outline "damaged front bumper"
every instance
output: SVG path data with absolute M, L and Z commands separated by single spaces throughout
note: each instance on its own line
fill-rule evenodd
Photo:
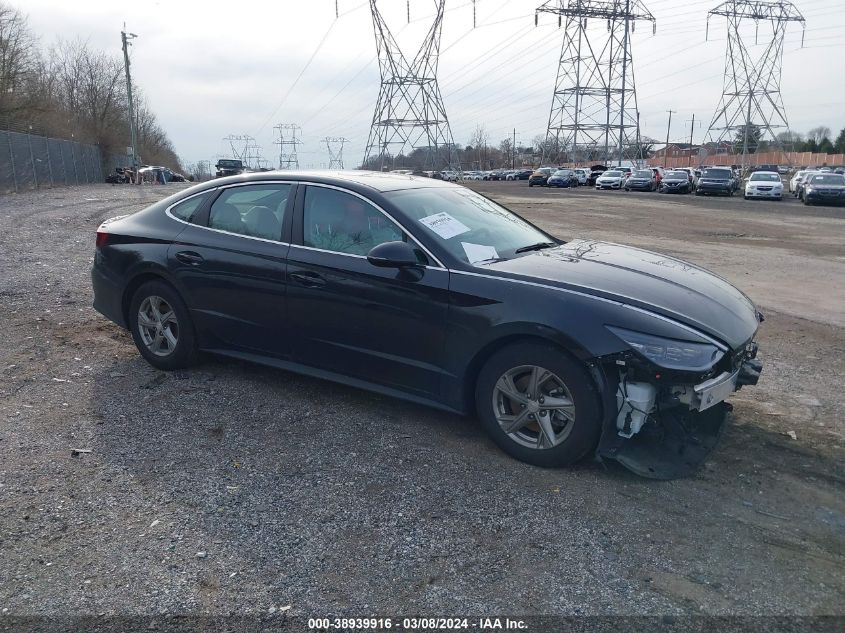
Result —
M 729 367 L 717 374 L 696 382 L 687 383 L 654 367 L 646 367 L 636 358 L 616 359 L 603 365 L 602 370 L 606 384 L 604 429 L 597 451 L 598 457 L 614 459 L 631 471 L 645 477 L 657 479 L 673 479 L 690 475 L 699 468 L 717 444 L 722 432 L 727 414 L 732 408 L 725 400 L 734 392 L 747 385 L 757 385 L 762 369 L 762 363 L 756 359 L 758 344 L 751 342 L 735 355 Z

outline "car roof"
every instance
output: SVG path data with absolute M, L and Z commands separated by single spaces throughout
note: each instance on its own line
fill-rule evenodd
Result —
M 251 173 L 212 180 L 208 184 L 213 187 L 246 182 L 275 180 L 282 181 L 304 181 L 341 186 L 356 185 L 364 186 L 379 192 L 385 192 L 416 188 L 447 187 L 458 188 L 460 185 L 426 177 L 392 173 L 357 170 L 338 170 L 334 171 L 326 170 L 277 170 L 273 171 Z

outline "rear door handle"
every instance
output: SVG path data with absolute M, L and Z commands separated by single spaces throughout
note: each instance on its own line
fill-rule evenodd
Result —
M 197 253 L 192 251 L 182 251 L 176 253 L 175 256 L 176 259 L 186 264 L 196 266 L 203 262 L 203 257 Z
M 291 279 L 301 285 L 308 287 L 321 287 L 326 285 L 327 281 L 320 275 L 314 272 L 295 272 L 290 274 Z

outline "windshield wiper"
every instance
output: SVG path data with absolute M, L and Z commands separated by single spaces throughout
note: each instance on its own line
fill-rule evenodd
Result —
M 515 254 L 531 251 L 535 251 L 553 247 L 558 245 L 553 242 L 541 242 L 535 244 L 519 248 L 514 251 Z

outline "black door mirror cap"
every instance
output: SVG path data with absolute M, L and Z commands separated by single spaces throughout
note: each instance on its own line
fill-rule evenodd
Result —
M 385 242 L 374 247 L 370 250 L 367 256 L 368 261 L 374 266 L 386 268 L 402 268 L 424 266 L 418 257 L 416 249 L 409 243 L 402 241 L 392 241 L 390 242 Z

